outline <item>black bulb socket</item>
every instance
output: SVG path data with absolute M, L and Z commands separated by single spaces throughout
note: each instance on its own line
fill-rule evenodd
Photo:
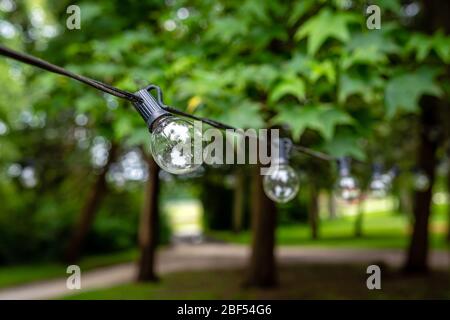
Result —
M 169 116 L 172 114 L 164 109 L 164 104 L 162 100 L 162 91 L 158 86 L 154 85 L 150 85 L 134 93 L 138 97 L 140 98 L 140 101 L 132 102 L 135 108 L 141 116 L 146 123 L 151 133 L 153 129 L 153 124 L 160 118 L 164 116 Z M 156 97 L 150 92 L 152 91 L 156 91 Z

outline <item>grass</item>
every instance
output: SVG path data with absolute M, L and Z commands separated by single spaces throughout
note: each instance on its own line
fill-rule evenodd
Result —
M 382 290 L 368 290 L 366 286 L 367 276 L 365 266 L 345 265 L 301 264 L 280 267 L 280 284 L 277 288 L 268 290 L 244 289 L 241 285 L 244 273 L 241 269 L 229 270 L 183 272 L 168 274 L 160 283 L 138 284 L 128 284 L 106 289 L 89 291 L 65 297 L 65 299 L 89 300 L 104 299 L 245 299 L 450 299 L 450 279 L 447 272 L 438 272 L 422 277 L 404 276 L 382 267 Z
M 410 229 L 407 215 L 390 212 L 379 212 L 377 213 L 367 213 L 364 218 L 364 235 L 361 239 L 353 237 L 354 217 L 344 217 L 334 220 L 322 220 L 320 227 L 320 238 L 316 240 L 311 240 L 309 227 L 305 224 L 282 225 L 277 228 L 277 245 L 286 245 L 316 246 L 327 247 L 372 248 L 404 248 L 408 245 Z M 40 280 L 67 276 L 66 271 L 67 265 L 55 263 L 0 267 L 0 288 L 7 287 Z M 443 249 L 448 247 L 445 238 L 447 222 L 446 206 L 435 206 L 431 222 L 431 247 L 435 249 Z M 136 260 L 137 253 L 136 250 L 84 258 L 79 264 L 83 271 L 109 265 Z M 232 232 L 226 231 L 224 232 L 211 232 L 210 236 L 227 242 L 243 244 L 250 244 L 251 236 L 249 231 L 236 234 Z
M 349 216 L 333 220 L 322 220 L 320 224 L 319 235 L 319 239 L 311 239 L 309 226 L 305 224 L 281 225 L 277 228 L 277 244 L 282 245 L 320 246 L 333 247 L 372 248 L 405 248 L 408 244 L 411 228 L 407 215 L 391 212 L 376 212 L 374 213 L 368 213 L 364 216 L 363 229 L 363 237 L 357 238 L 354 235 L 354 223 L 355 217 Z M 432 248 L 437 249 L 444 249 L 449 246 L 445 240 L 446 235 L 447 221 L 445 208 L 440 207 L 435 209 L 431 222 L 431 235 L 430 239 Z M 230 231 L 209 232 L 210 236 L 216 239 L 232 243 L 249 244 L 251 240 L 251 234 L 248 230 L 237 234 Z
M 19 265 L 0 267 L 0 288 L 8 287 L 45 279 L 50 279 L 67 276 L 66 270 L 68 265 L 57 263 L 41 263 L 43 264 Z M 82 259 L 79 263 L 80 268 L 84 271 L 115 264 L 132 261 L 136 260 L 137 254 L 136 249 L 122 252 L 88 257 Z

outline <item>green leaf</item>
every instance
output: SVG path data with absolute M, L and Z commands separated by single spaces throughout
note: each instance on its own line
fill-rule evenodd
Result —
M 352 35 L 352 39 L 347 43 L 346 48 L 347 54 L 344 56 L 341 64 L 344 69 L 347 69 L 356 64 L 362 64 L 379 66 L 380 64 L 388 62 L 388 54 L 395 54 L 400 52 L 400 47 L 389 37 L 386 34 L 383 30 L 371 30 L 368 32 L 363 32 Z
M 378 0 L 376 3 L 382 8 L 386 10 L 389 10 L 395 13 L 400 14 L 402 9 L 401 2 L 398 0 Z
M 330 60 L 326 60 L 324 61 L 312 61 L 310 65 L 310 72 L 309 76 L 310 80 L 314 83 L 315 82 L 323 76 L 327 79 L 330 84 L 335 84 L 336 80 L 336 72 L 335 68 L 333 64 Z
M 244 66 L 237 71 L 234 77 L 233 82 L 238 82 L 243 81 L 245 85 L 251 84 L 255 84 L 259 87 L 265 90 L 268 90 L 279 75 L 279 71 L 274 65 L 266 64 L 259 65 L 249 65 Z
M 303 133 L 307 128 L 318 131 L 326 140 L 332 139 L 336 125 L 352 124 L 353 120 L 352 117 L 342 110 L 326 105 L 320 105 L 316 106 L 308 105 L 310 106 L 284 108 L 271 120 L 275 124 L 288 124 L 292 130 L 294 139 L 299 139 Z
M 247 100 L 245 101 L 241 101 L 236 107 L 228 108 L 224 109 L 224 113 L 220 116 L 218 120 L 227 123 L 232 123 L 234 127 L 241 128 L 255 128 L 255 129 L 264 127 L 264 122 L 260 111 L 261 109 L 260 104 Z
M 390 79 L 386 86 L 385 93 L 386 114 L 388 118 L 393 117 L 398 111 L 413 112 L 417 111 L 420 97 L 425 94 L 437 96 L 441 96 L 441 90 L 439 86 L 434 83 L 434 77 L 436 76 L 436 72 L 428 68 L 424 67 L 414 72 L 403 74 Z
M 445 63 L 449 64 L 450 62 L 450 38 L 449 36 L 445 36 L 443 32 L 442 31 L 438 31 L 435 35 L 433 40 L 434 44 L 434 49 L 437 54 Z
M 376 96 L 375 88 L 381 86 L 382 80 L 375 76 L 364 78 L 357 74 L 349 74 L 345 73 L 340 76 L 338 98 L 339 103 L 345 103 L 348 97 L 354 95 L 358 95 L 362 97 L 365 102 L 370 103 L 374 101 Z
M 289 17 L 288 22 L 289 25 L 292 26 L 299 20 L 312 8 L 316 1 L 314 0 L 303 0 L 295 3 L 293 10 Z
M 243 3 L 241 9 L 240 7 L 241 12 L 242 12 L 252 20 L 255 21 L 255 20 L 261 22 L 266 23 L 270 23 L 269 13 L 268 11 L 268 7 L 265 3 L 258 0 L 248 0 Z
M 437 55 L 438 57 L 446 63 L 450 63 L 450 37 L 446 36 L 440 29 L 432 36 L 421 33 L 414 33 L 410 38 L 405 47 L 405 51 L 408 53 L 411 52 L 415 52 L 416 61 L 420 62 L 424 61 L 430 54 L 433 50 Z
M 346 131 L 338 131 L 332 140 L 326 142 L 322 147 L 323 150 L 332 156 L 337 157 L 342 157 L 349 156 L 364 161 L 366 157 L 364 152 L 359 141 L 360 139 L 358 135 L 354 133 Z
M 298 29 L 294 37 L 297 41 L 307 37 L 307 50 L 309 55 L 314 55 L 328 38 L 333 38 L 346 43 L 350 38 L 350 33 L 348 27 L 349 23 L 360 22 L 356 15 L 345 12 L 333 12 L 328 8 L 324 8 L 316 15 L 312 17 L 303 25 Z
M 225 16 L 215 20 L 208 32 L 206 36 L 210 39 L 217 39 L 223 42 L 230 42 L 235 38 L 244 35 L 248 33 L 247 25 L 241 21 L 238 17 L 232 16 Z
M 415 51 L 416 53 L 416 60 L 420 62 L 424 60 L 428 55 L 432 49 L 433 45 L 433 43 L 432 39 L 428 36 L 424 34 L 418 33 L 414 33 L 410 38 L 405 47 L 405 51 L 408 52 Z
M 306 93 L 304 81 L 301 78 L 294 76 L 284 78 L 281 82 L 277 84 L 271 92 L 269 98 L 269 102 L 275 102 L 279 100 L 286 95 L 291 95 L 296 96 L 298 100 L 303 101 L 305 98 Z
M 350 51 L 358 49 L 372 48 L 376 51 L 389 54 L 394 54 L 399 52 L 401 48 L 396 44 L 388 32 L 383 29 L 379 30 L 372 30 L 364 32 L 360 32 L 352 35 L 352 39 L 348 43 L 345 48 Z
M 320 118 L 320 122 L 319 126 L 317 130 L 322 133 L 325 139 L 330 140 L 333 136 L 337 125 L 352 124 L 353 120 L 350 115 L 343 111 L 339 109 L 330 107 L 324 107 L 321 113 Z

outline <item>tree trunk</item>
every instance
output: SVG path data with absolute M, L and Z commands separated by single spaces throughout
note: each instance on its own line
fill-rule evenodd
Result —
M 233 217 L 232 224 L 233 232 L 237 233 L 241 232 L 243 227 L 244 211 L 244 207 L 245 185 L 245 178 L 244 173 L 242 169 L 237 169 L 235 173 L 235 184 L 234 188 L 233 207 Z
M 80 214 L 79 220 L 75 228 L 66 251 L 65 260 L 68 263 L 74 263 L 78 261 L 80 257 L 84 241 L 94 221 L 95 215 L 102 200 L 107 192 L 106 175 L 111 164 L 115 160 L 117 152 L 117 146 L 113 144 L 109 152 L 107 163 L 102 169 L 88 195 Z
M 413 232 L 408 252 L 407 260 L 403 270 L 410 272 L 422 273 L 428 270 L 427 258 L 429 249 L 428 245 L 429 235 L 429 220 L 431 209 L 432 192 L 435 175 L 435 168 L 437 164 L 436 155 L 436 151 L 440 137 L 435 135 L 440 121 L 439 111 L 439 107 L 448 108 L 448 103 L 445 99 L 441 100 L 437 98 L 428 96 L 424 96 L 421 100 L 421 119 L 422 131 L 420 137 L 420 144 L 418 152 L 418 167 L 424 171 L 428 176 L 430 180 L 430 186 L 427 191 L 415 193 L 413 208 L 414 220 Z M 422 2 L 422 18 L 420 30 L 426 33 L 431 34 L 439 29 L 443 29 L 447 35 L 450 31 L 450 21 L 448 18 L 448 13 L 450 9 L 450 2 L 443 0 L 428 0 Z
M 449 244 L 450 242 L 450 205 L 447 205 L 447 216 L 448 214 L 447 223 L 447 234 L 446 239 Z M 449 167 L 447 174 L 447 195 L 449 195 L 450 193 L 450 169 Z
M 421 117 L 422 131 L 420 137 L 420 143 L 418 153 L 418 167 L 430 178 L 430 185 L 428 189 L 424 191 L 416 191 L 413 206 L 413 213 L 414 217 L 413 232 L 409 247 L 407 259 L 404 269 L 407 272 L 422 273 L 428 271 L 428 266 L 427 259 L 428 255 L 429 225 L 429 220 L 431 209 L 432 192 L 435 175 L 435 168 L 437 164 L 436 155 L 436 150 L 438 146 L 438 139 L 431 133 L 436 129 L 438 122 L 438 112 L 439 99 L 432 97 L 426 96 L 421 99 Z
M 276 207 L 274 202 L 267 198 L 263 190 L 262 181 L 262 177 L 257 165 L 253 171 L 251 197 L 251 217 L 252 237 L 250 262 L 248 270 L 247 281 L 244 283 L 249 286 L 260 287 L 272 287 L 277 285 L 277 277 L 275 257 L 275 240 L 276 218 Z
M 412 195 L 410 190 L 408 189 L 403 189 L 401 190 L 400 191 L 399 198 L 400 202 L 399 200 L 400 205 L 399 206 L 399 210 L 400 212 L 408 215 L 409 216 L 411 216 L 413 211 L 412 206 Z
M 311 230 L 311 236 L 314 240 L 318 239 L 318 235 L 319 213 L 319 195 L 317 187 L 312 183 L 310 183 L 310 196 L 308 212 L 308 218 Z
M 328 214 L 329 220 L 333 220 L 336 219 L 337 216 L 336 211 L 336 199 L 334 195 L 332 190 L 331 189 L 328 193 L 327 197 L 328 203 Z
M 354 236 L 357 238 L 361 238 L 363 235 L 363 229 L 364 209 L 364 196 L 362 192 L 359 198 L 357 214 L 355 220 L 354 232 Z
M 155 269 L 156 259 L 156 251 L 158 243 L 159 233 L 159 202 L 158 202 L 160 187 L 159 174 L 160 168 L 154 161 L 152 157 L 147 157 L 147 161 L 149 169 L 149 174 L 145 190 L 144 204 L 141 215 L 139 230 L 139 235 L 140 257 L 138 263 L 138 271 L 137 280 L 141 282 L 152 281 L 157 281 L 158 279 Z

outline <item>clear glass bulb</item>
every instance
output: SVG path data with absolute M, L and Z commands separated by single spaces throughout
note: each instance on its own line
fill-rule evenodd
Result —
M 419 172 L 414 175 L 414 186 L 415 190 L 420 191 L 425 191 L 429 188 L 430 184 L 430 181 L 428 177 L 425 173 L 421 172 Z
M 392 175 L 388 173 L 383 173 L 380 178 L 384 183 L 386 187 L 387 190 L 390 190 L 392 185 L 393 176 Z
M 338 180 L 335 186 L 335 193 L 337 197 L 346 201 L 352 201 L 358 199 L 360 195 L 360 190 L 358 182 L 353 176 L 349 175 L 344 175 L 346 176 L 341 176 Z
M 150 141 L 151 152 L 156 163 L 165 171 L 175 174 L 183 174 L 192 172 L 198 168 L 201 164 L 202 154 L 201 144 L 196 148 L 193 141 L 202 141 L 202 132 L 193 125 L 190 121 L 173 116 L 163 116 L 153 123 Z M 196 158 L 198 163 L 195 162 Z
M 268 175 L 265 175 L 263 181 L 263 187 L 266 195 L 273 201 L 281 203 L 285 203 L 293 199 L 296 195 L 299 189 L 299 179 L 296 173 L 293 168 L 286 164 L 281 164 L 274 167 L 269 170 Z
M 388 187 L 383 179 L 381 175 L 378 175 L 373 177 L 371 181 L 369 186 L 370 192 L 370 196 L 374 198 L 382 198 L 387 196 L 388 192 Z

